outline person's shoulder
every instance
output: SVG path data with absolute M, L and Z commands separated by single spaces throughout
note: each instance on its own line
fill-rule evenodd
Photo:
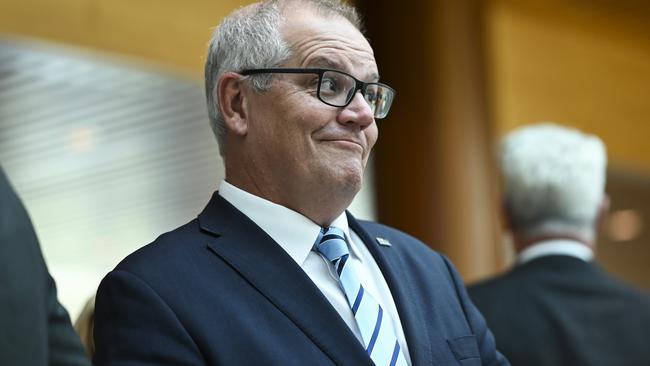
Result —
M 152 242 L 136 250 L 124 258 L 114 269 L 135 273 L 154 267 L 162 267 L 171 265 L 175 262 L 182 261 L 185 256 L 192 252 L 197 250 L 200 243 L 200 227 L 197 219 L 194 219 L 189 222 L 175 229 L 160 235 Z
M 492 276 L 478 281 L 467 286 L 470 295 L 485 293 L 492 293 L 497 290 L 501 288 L 509 288 L 513 280 L 513 275 L 511 271 L 504 273 Z
M 650 310 L 650 292 L 616 276 L 599 268 L 604 275 L 600 280 L 601 286 L 608 286 L 614 293 L 613 295 L 622 300 L 627 304 L 631 306 L 639 306 L 644 307 Z
M 468 293 L 474 302 L 479 302 L 483 299 L 507 298 L 514 295 L 522 297 L 528 296 L 531 291 L 535 291 L 535 281 L 531 281 L 526 274 L 519 271 L 515 267 L 507 269 L 502 272 L 467 285 Z
M 650 292 L 644 289 L 639 288 L 627 283 L 625 283 L 628 289 L 630 296 L 638 300 L 639 303 L 645 305 L 646 309 L 650 310 Z

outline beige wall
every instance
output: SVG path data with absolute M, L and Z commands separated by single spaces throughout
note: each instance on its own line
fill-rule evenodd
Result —
M 497 228 L 492 190 L 491 160 L 489 156 L 490 125 L 487 116 L 484 95 L 480 3 L 474 0 L 430 0 L 407 6 L 392 0 L 367 0 L 358 2 L 365 17 L 370 41 L 373 46 L 383 81 L 397 89 L 397 96 L 389 117 L 379 122 L 380 138 L 375 148 L 377 204 L 380 221 L 408 232 L 449 257 L 466 280 L 480 278 L 502 267 L 501 252 L 497 245 Z
M 607 145 L 612 162 L 636 167 L 650 172 L 650 93 L 650 2 L 560 1 L 492 0 L 486 12 L 488 61 L 490 85 L 496 133 L 501 134 L 518 125 L 538 121 L 550 120 L 570 124 L 601 136 Z
M 485 12 L 488 83 L 494 123 L 494 139 L 519 125 L 541 121 L 554 121 L 571 125 L 600 136 L 607 145 L 612 171 L 609 175 L 608 191 L 612 196 L 614 210 L 638 210 L 643 220 L 642 229 L 638 238 L 622 242 L 614 242 L 602 232 L 598 259 L 607 269 L 636 284 L 650 289 L 650 244 L 647 240 L 650 227 L 650 196 L 646 187 L 650 187 L 650 56 L 650 4 L 646 1 L 567 1 L 490 0 Z
M 171 1 L 143 0 L 134 1 L 126 0 L 29 0 L 9 1 L 0 2 L 0 34 L 4 33 L 50 40 L 158 61 L 162 64 L 182 68 L 201 77 L 205 51 L 212 28 L 228 13 L 239 6 L 252 2 L 241 0 L 175 0 Z

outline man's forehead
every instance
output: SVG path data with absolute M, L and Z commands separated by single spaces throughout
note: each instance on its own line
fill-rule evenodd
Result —
M 378 76 L 374 53 L 368 41 L 358 29 L 344 17 L 334 14 L 321 14 L 307 7 L 300 9 L 287 10 L 283 22 L 282 33 L 293 53 L 294 60 L 297 64 L 292 66 L 307 67 L 317 67 L 335 69 L 351 73 L 365 80 L 377 80 Z
M 309 29 L 313 31 L 319 31 L 325 34 L 331 33 L 335 33 L 343 28 L 348 31 L 350 36 L 366 40 L 361 31 L 344 16 L 333 12 L 328 12 L 320 11 L 304 3 L 298 3 L 293 7 L 286 7 L 281 11 L 282 15 L 281 29 L 283 34 L 291 34 Z

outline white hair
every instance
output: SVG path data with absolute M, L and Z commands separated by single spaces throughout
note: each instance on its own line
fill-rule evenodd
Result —
M 502 141 L 500 155 L 506 207 L 513 230 L 532 235 L 559 233 L 578 235 L 588 240 L 593 240 L 599 207 L 604 197 L 607 158 L 604 144 L 597 136 L 585 134 L 577 130 L 549 123 L 521 127 L 508 134 Z
M 338 0 L 268 0 L 237 9 L 224 18 L 213 34 L 209 46 L 205 66 L 205 83 L 208 115 L 212 129 L 218 142 L 221 156 L 225 154 L 224 142 L 226 130 L 218 104 L 218 81 L 225 72 L 240 72 L 247 69 L 278 67 L 291 57 L 292 51 L 283 38 L 281 32 L 283 17 L 283 11 L 291 5 L 309 7 L 319 14 L 326 16 L 341 16 L 351 22 L 357 29 L 361 30 L 361 20 L 353 7 Z M 272 74 L 260 74 L 246 77 L 259 93 L 270 89 Z

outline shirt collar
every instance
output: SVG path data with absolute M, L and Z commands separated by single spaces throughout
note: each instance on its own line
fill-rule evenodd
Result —
M 303 215 L 286 207 L 274 203 L 258 196 L 249 193 L 223 180 L 219 188 L 218 194 L 248 217 L 282 247 L 297 264 L 302 266 L 320 233 L 321 227 Z M 344 231 L 346 236 L 350 238 L 349 226 L 345 212 L 338 216 L 331 225 L 339 228 Z
M 347 216 L 344 212 L 332 222 L 331 227 L 336 227 L 344 231 L 348 244 L 348 248 L 350 252 L 351 256 L 362 262 L 362 258 L 359 251 L 353 238 L 350 234 L 349 224 L 348 223 Z
M 547 240 L 536 243 L 523 250 L 517 257 L 517 263 L 521 265 L 534 259 L 545 256 L 554 255 L 563 255 L 575 257 L 587 262 L 593 260 L 594 256 L 593 250 L 584 244 L 576 241 L 563 239 L 561 240 Z

